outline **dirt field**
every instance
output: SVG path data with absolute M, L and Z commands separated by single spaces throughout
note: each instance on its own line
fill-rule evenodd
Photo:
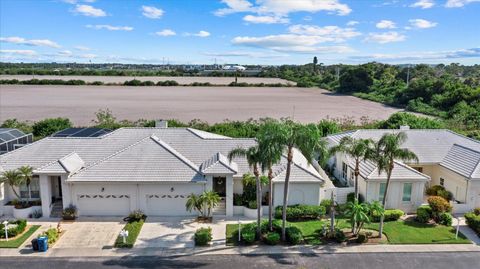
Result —
M 384 119 L 393 113 L 400 110 L 350 96 L 336 95 L 324 90 L 309 88 L 262 88 L 216 87 L 137 87 L 115 86 L 52 86 L 0 85 L 0 122 L 10 118 L 16 118 L 20 120 L 38 120 L 49 117 L 69 117 L 75 124 L 82 125 L 90 124 L 95 112 L 103 108 L 109 108 L 120 119 L 136 120 L 140 118 L 151 119 L 178 119 L 184 121 L 188 121 L 196 118 L 210 122 L 219 122 L 225 119 L 236 120 L 245 120 L 250 118 L 271 117 L 277 118 L 294 116 L 295 120 L 306 122 L 316 122 L 327 117 L 339 117 L 350 116 L 358 119 L 362 116 L 367 116 L 372 119 Z
M 131 76 L 64 76 L 44 75 L 40 76 L 24 75 L 0 75 L 0 79 L 6 79 L 29 80 L 33 78 L 40 79 L 50 79 L 73 80 L 83 80 L 87 82 L 101 81 L 105 83 L 122 83 L 126 81 L 135 79 L 143 81 L 151 81 L 155 82 L 168 80 L 172 80 L 176 81 L 180 84 L 189 84 L 195 82 L 199 82 L 203 83 L 208 82 L 215 85 L 227 85 L 234 81 L 234 77 L 160 77 L 156 76 L 152 77 L 146 76 L 139 76 L 135 77 Z M 276 78 L 248 77 L 239 77 L 237 82 L 258 83 L 266 83 L 270 84 L 277 83 L 297 85 L 296 83 L 287 80 Z

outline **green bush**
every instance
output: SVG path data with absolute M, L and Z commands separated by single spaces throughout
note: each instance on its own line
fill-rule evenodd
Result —
M 451 214 L 447 212 L 444 212 L 439 215 L 439 219 L 438 223 L 442 225 L 449 226 L 451 226 L 453 218 Z
M 337 228 L 336 230 L 335 228 L 335 240 L 339 243 L 345 242 L 347 239 L 345 233 L 341 230 Z
M 9 227 L 7 231 L 8 237 L 11 238 L 16 236 L 24 232 L 26 228 L 27 224 L 27 221 L 24 219 L 20 219 L 13 221 L 9 221 L 9 224 L 13 226 L 11 227 Z M 5 227 L 2 223 L 0 226 L 0 238 L 5 238 Z
M 268 232 L 264 238 L 266 244 L 267 243 L 269 245 L 275 245 L 279 243 L 280 239 L 280 235 L 276 232 Z
M 249 201 L 248 204 L 248 208 L 251 209 L 257 209 L 257 201 Z
M 384 213 L 384 221 L 395 221 L 399 219 L 405 214 L 402 210 L 396 209 L 386 209 Z M 376 222 L 379 222 L 380 220 L 380 215 L 376 214 L 373 214 L 372 216 L 372 220 Z
M 475 213 L 471 212 L 464 215 L 467 225 L 472 229 L 480 236 L 480 215 L 476 215 Z
M 143 220 L 143 221 L 148 217 L 142 212 L 144 211 L 138 210 L 134 210 L 128 215 L 127 220 L 129 222 L 137 222 Z
M 478 208 L 476 208 L 473 210 L 474 214 L 478 216 L 479 214 L 480 216 L 480 207 Z
M 272 219 L 272 227 L 274 232 L 280 232 L 282 227 L 282 221 L 278 219 L 274 219 L 273 221 Z M 268 220 L 263 220 L 261 223 L 261 229 L 262 233 L 268 233 L 269 231 L 269 224 Z
M 55 228 L 51 228 L 49 229 L 43 233 L 39 235 L 39 237 L 44 236 L 46 236 L 48 239 L 48 243 L 49 245 L 53 244 L 58 240 L 59 236 L 58 230 Z
M 355 197 L 355 193 L 353 192 L 347 194 L 347 203 L 350 202 L 354 202 Z M 359 199 L 359 203 L 363 203 L 364 201 L 364 197 L 359 192 L 358 201 Z
M 326 211 L 326 214 L 330 214 L 330 210 L 332 203 L 331 199 L 325 199 L 320 202 L 320 206 L 324 207 Z
M 326 210 L 324 206 L 320 206 L 308 205 L 298 204 L 300 205 L 296 205 L 288 206 L 286 210 L 286 217 L 288 221 L 296 221 L 305 220 L 318 219 L 322 217 L 326 214 Z M 277 206 L 275 210 L 275 218 L 280 219 L 282 218 L 282 206 Z
M 443 186 L 439 185 L 435 185 L 433 186 L 432 186 L 426 190 L 426 194 L 430 196 L 439 196 L 449 201 L 453 200 L 453 193 L 449 191 L 446 190 Z
M 451 212 L 452 208 L 452 207 L 448 201 L 442 197 L 438 196 L 429 196 L 427 200 L 432 210 L 432 215 L 433 213 L 434 218 L 444 212 Z
M 256 229 L 257 227 L 256 223 L 250 223 L 243 225 L 243 226 L 241 230 L 241 237 L 245 242 L 249 244 L 253 243 L 256 239 Z
M 417 215 L 416 220 L 421 223 L 427 223 L 432 217 L 432 210 L 430 206 L 426 205 L 423 205 L 417 208 Z
M 208 245 L 209 241 L 210 243 L 212 239 L 212 231 L 211 227 L 207 227 L 209 228 L 201 228 L 197 229 L 194 235 L 194 239 L 196 247 L 197 246 L 203 246 Z
M 52 134 L 67 128 L 71 128 L 72 124 L 68 118 L 62 118 L 58 117 L 60 118 L 50 118 L 42 120 L 37 122 L 32 126 L 33 130 L 33 135 L 37 137 L 44 137 L 52 135 Z
M 357 237 L 356 242 L 361 244 L 364 243 L 368 242 L 368 238 L 366 234 L 364 233 L 359 233 Z
M 303 240 L 303 235 L 300 229 L 294 226 L 290 226 L 286 228 L 286 239 L 289 244 L 294 245 L 300 244 Z
M 242 206 L 244 201 L 243 200 L 243 196 L 242 194 L 234 193 L 233 196 L 233 202 L 234 206 Z

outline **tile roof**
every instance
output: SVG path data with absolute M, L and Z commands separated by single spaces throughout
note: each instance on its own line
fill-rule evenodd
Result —
M 454 144 L 440 164 L 442 166 L 456 172 L 465 177 L 470 178 L 480 179 L 480 151 L 476 151 L 465 147 L 460 145 Z
M 205 161 L 200 167 L 202 173 L 207 174 L 236 174 L 238 171 L 238 166 L 234 161 L 230 162 L 227 157 L 220 153 L 216 153 L 210 158 Z
M 407 148 L 414 152 L 419 159 L 419 164 L 440 164 L 450 152 L 455 145 L 457 145 L 475 151 L 480 151 L 480 141 L 475 140 L 458 134 L 452 131 L 444 129 L 415 129 L 407 130 L 391 129 L 387 130 L 381 129 L 361 129 L 363 130 L 352 131 L 331 135 L 326 138 L 330 145 L 339 143 L 341 138 L 348 135 L 355 138 L 379 140 L 383 134 L 403 132 L 407 133 L 407 139 L 401 148 Z M 452 170 L 460 174 L 463 173 L 461 166 L 462 158 L 469 158 L 467 151 L 463 151 L 455 150 L 456 154 L 462 155 L 455 158 L 449 158 L 449 162 L 459 162 L 455 165 L 449 163 Z M 475 171 L 480 171 L 480 164 L 477 164 Z

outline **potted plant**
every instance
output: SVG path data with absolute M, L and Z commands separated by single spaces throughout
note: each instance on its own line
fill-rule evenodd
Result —
M 77 208 L 73 205 L 69 205 L 68 207 L 63 210 L 62 215 L 63 220 L 75 220 L 77 216 Z

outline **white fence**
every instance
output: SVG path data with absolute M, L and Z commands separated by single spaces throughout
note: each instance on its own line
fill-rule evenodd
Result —
M 465 204 L 451 203 L 452 207 L 452 213 L 456 214 L 457 213 L 466 213 L 472 211 L 472 209 L 473 209 L 471 205 Z
M 330 188 L 325 190 L 324 200 L 325 199 L 330 199 L 331 195 L 332 191 L 333 193 L 335 202 L 339 204 L 343 204 L 347 202 L 347 195 L 355 191 L 354 187 L 337 187 L 333 188 Z

